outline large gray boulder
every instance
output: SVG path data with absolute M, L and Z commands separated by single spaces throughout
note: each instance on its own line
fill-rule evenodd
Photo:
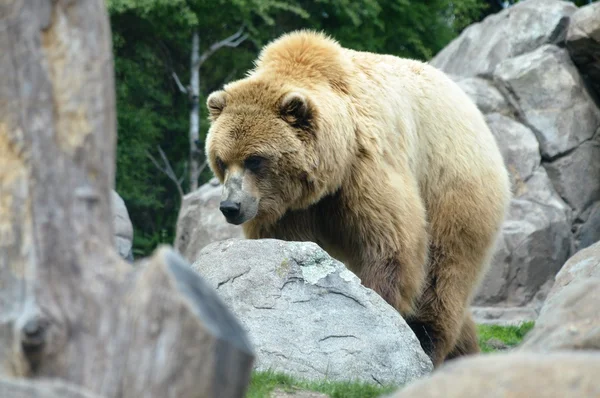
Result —
M 545 167 L 557 191 L 574 210 L 577 215 L 589 209 L 596 203 L 600 202 L 600 180 L 598 179 L 600 175 L 600 134 L 596 134 L 595 139 L 590 139 L 584 142 L 571 152 L 562 156 L 555 161 L 546 163 Z
M 571 20 L 568 30 L 566 40 L 566 45 L 574 62 L 597 95 L 600 97 L 600 4 L 597 2 L 581 8 L 571 16 Z
M 115 246 L 120 256 L 129 261 L 133 261 L 132 245 L 133 243 L 133 226 L 127 209 L 125 203 L 118 193 L 113 190 L 111 192 L 111 203 L 113 215 L 114 241 Z
M 494 71 L 494 79 L 499 87 L 511 96 L 519 108 L 520 113 L 527 125 L 532 128 L 539 141 L 542 157 L 552 159 L 573 149 L 593 136 L 600 124 L 600 112 L 585 86 L 567 51 L 554 45 L 545 45 L 533 51 L 501 62 Z
M 511 352 L 462 358 L 449 362 L 430 376 L 414 382 L 402 388 L 389 398 L 411 398 L 415 397 L 432 398 L 506 398 L 559 398 L 591 398 L 600 396 L 600 384 L 597 379 L 600 374 L 600 354 L 585 352 L 560 352 L 552 353 Z
M 426 374 L 432 370 L 432 364 L 422 349 L 419 342 L 402 317 L 375 292 L 361 285 L 360 280 L 343 265 L 329 256 L 313 242 L 286 242 L 278 240 L 245 240 L 231 239 L 210 244 L 201 251 L 192 267 L 214 287 L 246 329 L 257 353 L 256 368 L 260 370 L 272 369 L 302 378 L 340 380 L 356 379 L 367 382 L 403 384 Z
M 217 179 L 213 178 L 210 182 L 202 185 L 199 189 L 184 196 L 178 216 L 174 246 L 179 253 L 190 262 L 195 261 L 203 248 L 210 243 L 231 238 L 243 238 L 242 227 L 227 223 L 219 208 L 222 188 Z
M 541 165 L 539 146 L 534 133 L 524 125 L 504 115 L 494 113 L 487 115 L 486 120 L 499 144 L 506 165 L 510 174 L 514 196 L 489 271 L 483 280 L 473 303 L 478 307 L 487 307 L 501 303 L 505 307 L 521 307 L 530 304 L 544 287 L 549 287 L 556 273 L 568 258 L 571 247 L 570 218 L 571 211 L 555 191 L 546 171 Z M 525 310 L 501 310 L 511 322 L 525 320 L 524 314 L 536 315 L 536 308 Z M 475 308 L 475 317 L 480 322 L 495 320 L 499 317 L 499 310 Z
M 533 330 L 529 332 L 521 346 L 520 350 L 535 351 L 549 351 L 575 349 L 600 350 L 600 242 L 579 252 L 568 261 L 556 276 L 556 281 L 545 302 Z
M 545 0 L 528 0 L 522 1 L 502 12 L 490 16 L 481 22 L 467 27 L 460 36 L 455 39 L 435 56 L 429 63 L 451 74 L 464 77 L 468 77 L 491 74 L 499 63 L 506 59 L 530 52 L 547 43 L 553 43 L 563 38 L 567 25 L 568 17 L 576 11 L 578 7 L 567 1 Z
M 503 229 L 502 240 L 493 259 L 489 272 L 484 279 L 475 300 L 475 305 L 487 305 L 501 303 L 511 306 L 524 306 L 531 302 L 542 288 L 550 282 L 567 259 L 570 251 L 571 241 L 569 218 L 569 210 L 553 191 L 551 184 L 543 168 L 539 168 L 525 184 L 526 191 L 512 201 Z

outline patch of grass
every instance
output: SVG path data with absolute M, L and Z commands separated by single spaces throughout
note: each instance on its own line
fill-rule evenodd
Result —
M 397 390 L 397 386 L 380 386 L 359 382 L 337 382 L 324 380 L 322 381 L 311 381 L 299 380 L 290 376 L 281 373 L 269 371 L 254 372 L 245 398 L 263 398 L 268 397 L 273 390 L 277 388 L 291 391 L 295 389 L 309 390 L 326 394 L 332 398 L 374 398 Z
M 479 344 L 483 352 L 493 352 L 497 350 L 487 343 L 492 339 L 495 339 L 500 341 L 509 347 L 513 347 L 519 344 L 525 336 L 534 326 L 534 321 L 526 322 L 516 326 L 481 325 L 478 325 L 479 340 Z
M 271 371 L 254 372 L 245 398 L 266 398 L 277 388 L 287 391 L 298 389 L 320 392 L 326 394 L 332 398 L 374 398 L 389 394 L 399 389 L 399 386 L 380 386 L 359 382 L 337 382 L 324 380 L 320 381 L 312 381 L 300 380 L 288 375 Z M 534 322 L 525 322 L 517 326 L 478 325 L 479 343 L 483 353 L 495 352 L 497 348 L 487 343 L 492 339 L 498 340 L 510 348 L 519 344 L 525 336 L 534 326 Z

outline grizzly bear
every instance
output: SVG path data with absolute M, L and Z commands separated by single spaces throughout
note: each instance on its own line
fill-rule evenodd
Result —
M 445 360 L 479 351 L 476 330 L 469 309 L 472 296 L 488 266 L 511 196 L 508 174 L 500 150 L 479 109 L 447 75 L 423 62 L 344 48 L 333 38 L 314 31 L 298 31 L 286 34 L 265 46 L 248 75 L 211 94 L 207 100 L 210 124 L 205 147 L 210 167 L 223 185 L 220 209 L 229 223 L 240 225 L 249 239 L 271 238 L 293 241 L 314 241 L 359 276 L 363 284 L 378 293 L 406 319 L 436 368 Z

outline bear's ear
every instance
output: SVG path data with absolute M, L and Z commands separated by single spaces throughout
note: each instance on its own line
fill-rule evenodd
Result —
M 312 108 L 307 98 L 303 95 L 297 92 L 290 92 L 281 99 L 280 106 L 280 113 L 282 118 L 287 122 L 293 126 L 298 127 L 308 126 L 312 117 Z
M 226 105 L 226 101 L 225 92 L 221 90 L 211 93 L 207 99 L 207 107 L 209 112 L 209 116 L 211 120 L 215 120 L 222 112 Z

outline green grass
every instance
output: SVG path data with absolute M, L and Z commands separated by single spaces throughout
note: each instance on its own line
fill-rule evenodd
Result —
M 299 380 L 287 375 L 275 372 L 267 371 L 263 372 L 255 372 L 254 371 L 246 398 L 259 398 L 268 397 L 270 392 L 277 388 L 285 390 L 300 389 L 314 391 L 324 393 L 328 395 L 332 398 L 372 398 L 381 396 L 383 394 L 388 394 L 396 390 L 397 386 L 380 387 L 375 385 L 358 382 L 310 381 Z
M 534 322 L 525 322 L 517 326 L 508 326 L 486 325 L 478 325 L 479 343 L 481 350 L 485 353 L 497 351 L 487 343 L 491 339 L 501 340 L 500 341 L 510 348 L 519 344 L 527 333 L 533 328 Z
M 271 392 L 277 388 L 287 391 L 292 391 L 296 389 L 309 390 L 326 394 L 332 398 L 373 398 L 392 393 L 397 390 L 400 386 L 386 386 L 382 387 L 375 385 L 358 382 L 311 381 L 304 381 L 278 372 L 267 371 L 263 372 L 254 372 L 245 398 L 267 398 Z M 497 350 L 487 343 L 492 339 L 498 340 L 508 347 L 513 347 L 519 344 L 527 333 L 533 328 L 535 322 L 526 322 L 517 326 L 478 325 L 479 341 L 483 353 L 493 352 Z

